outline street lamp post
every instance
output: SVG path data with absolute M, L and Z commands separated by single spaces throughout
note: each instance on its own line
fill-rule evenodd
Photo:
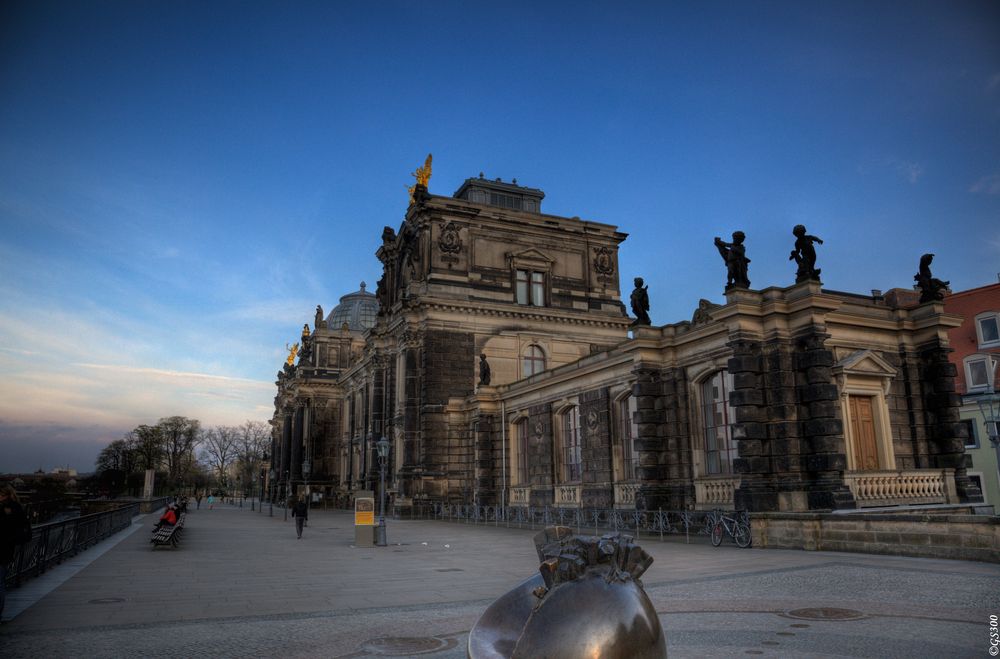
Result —
M 269 501 L 269 516 L 273 517 L 273 510 L 274 488 L 274 471 L 273 467 L 268 466 L 268 479 Z
M 383 436 L 376 444 L 378 454 L 380 470 L 380 509 L 379 522 L 376 531 L 376 546 L 387 546 L 385 520 L 384 516 L 385 510 L 385 476 L 386 460 L 389 452 L 390 442 Z
M 288 517 L 288 502 L 290 491 L 290 484 L 289 482 L 290 474 L 289 470 L 286 470 L 285 475 L 284 498 L 283 496 L 284 506 L 284 521 L 287 521 Z
M 998 467 L 998 476 L 1000 476 L 1000 394 L 991 394 L 978 396 L 976 400 L 985 424 L 988 438 L 995 451 Z
M 311 461 L 307 459 L 303 461 L 302 470 L 304 481 L 305 497 L 307 510 L 306 517 L 306 525 L 308 518 L 308 512 L 310 505 L 311 493 L 309 489 L 309 478 L 311 471 Z

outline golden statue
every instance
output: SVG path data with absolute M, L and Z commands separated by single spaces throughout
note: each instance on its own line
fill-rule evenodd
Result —
M 294 361 L 296 357 L 299 347 L 299 343 L 295 343 L 294 345 L 290 346 L 286 342 L 286 349 L 289 350 L 289 354 L 286 360 L 286 364 L 290 366 L 294 365 Z
M 303 339 L 308 339 L 310 335 L 310 331 L 307 322 L 303 327 L 302 334 L 303 335 L 301 335 Z
M 427 187 L 432 171 L 432 154 L 428 154 L 428 155 L 423 166 L 418 168 L 411 175 L 416 178 L 416 182 L 414 186 L 408 187 L 411 205 L 414 201 L 414 193 L 416 186 L 420 186 Z
M 432 154 L 428 154 L 428 155 L 423 166 L 419 168 L 412 174 L 417 180 L 416 184 L 427 187 L 432 171 Z

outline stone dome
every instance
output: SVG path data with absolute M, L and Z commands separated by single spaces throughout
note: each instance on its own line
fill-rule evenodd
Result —
M 359 291 L 341 297 L 339 303 L 330 313 L 327 318 L 327 326 L 333 330 L 339 330 L 346 321 L 351 331 L 363 331 L 375 326 L 379 305 L 375 295 L 367 292 L 365 282 L 361 282 Z

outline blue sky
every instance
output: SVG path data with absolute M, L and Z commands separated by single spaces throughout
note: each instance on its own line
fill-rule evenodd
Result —
M 137 424 L 180 413 L 210 425 L 270 418 L 276 370 L 317 303 L 328 312 L 341 296 L 381 276 L 375 254 L 383 226 L 401 223 L 411 172 L 433 152 L 432 194 L 450 194 L 478 172 L 545 190 L 544 211 L 610 223 L 630 234 L 619 255 L 624 294 L 634 276 L 646 278 L 656 325 L 688 319 L 701 297 L 721 302 L 726 273 L 711 238 L 746 231 L 752 287 L 792 284 L 796 265 L 787 260 L 797 222 L 824 239 L 818 261 L 826 287 L 857 292 L 911 286 L 921 253 L 935 252 L 934 273 L 958 290 L 996 282 L 1000 259 L 1000 5 L 994 2 L 691 2 L 687 3 L 229 2 L 10 2 L 0 8 L 0 472 L 69 466 L 88 472 L 99 449 Z

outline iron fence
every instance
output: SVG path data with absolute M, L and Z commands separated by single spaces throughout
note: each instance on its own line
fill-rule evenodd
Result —
M 573 528 L 577 533 L 630 532 L 637 536 L 658 537 L 662 540 L 667 535 L 684 535 L 689 542 L 692 536 L 710 536 L 713 528 L 723 514 L 751 523 L 747 511 L 724 511 L 720 510 L 700 511 L 634 510 L 583 508 L 533 507 L 432 503 L 413 506 L 414 517 L 477 524 L 522 528 L 542 528 L 546 526 L 559 525 Z
M 8 567 L 5 582 L 11 586 L 19 585 L 24 579 L 39 575 L 50 567 L 112 535 L 130 526 L 133 517 L 140 513 L 140 503 L 131 503 L 109 511 L 91 514 L 58 522 L 36 526 L 29 541 L 16 546 L 12 563 Z

